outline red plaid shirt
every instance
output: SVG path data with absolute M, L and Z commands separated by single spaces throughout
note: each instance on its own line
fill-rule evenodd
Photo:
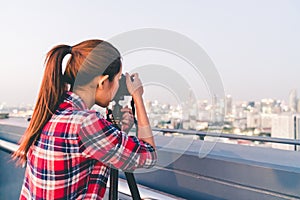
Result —
M 154 148 L 149 144 L 118 130 L 107 121 L 97 112 L 89 110 L 79 96 L 68 91 L 63 102 L 43 129 L 40 137 L 30 149 L 27 155 L 27 164 L 23 186 L 21 192 L 20 199 L 102 199 L 106 189 L 106 185 L 109 174 L 109 165 L 119 169 L 131 171 L 137 168 L 150 168 L 155 164 L 157 157 Z

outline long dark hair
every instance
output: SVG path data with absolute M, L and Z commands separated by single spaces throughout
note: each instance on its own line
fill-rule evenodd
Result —
M 86 40 L 72 47 L 67 45 L 59 45 L 50 50 L 47 54 L 45 61 L 45 69 L 37 100 L 30 123 L 21 140 L 18 150 L 13 154 L 13 158 L 18 158 L 21 164 L 25 163 L 26 159 L 26 155 L 30 147 L 40 135 L 43 128 L 58 107 L 62 100 L 63 94 L 70 88 L 71 92 L 75 88 L 87 84 L 95 77 L 101 75 L 109 75 L 109 80 L 112 81 L 116 74 L 120 71 L 121 65 L 121 59 L 119 51 L 109 43 L 102 40 Z M 67 54 L 71 54 L 71 56 L 67 63 L 64 74 L 62 68 L 62 63 L 64 58 Z

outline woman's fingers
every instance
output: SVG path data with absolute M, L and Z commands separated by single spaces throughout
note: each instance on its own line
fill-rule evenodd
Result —
M 128 106 L 125 107 L 120 109 L 122 110 L 119 110 L 125 114 L 127 112 L 131 114 L 132 114 L 132 109 L 128 108 Z
M 121 129 L 122 131 L 129 132 L 129 130 L 130 130 L 134 123 L 134 118 L 132 112 L 132 110 L 126 106 L 127 107 L 122 108 L 121 111 L 122 112 L 123 112 L 121 123 Z
M 126 75 L 126 83 L 128 90 L 131 95 L 142 95 L 143 93 L 143 88 L 141 80 L 140 81 L 139 77 L 137 73 L 135 73 L 131 75 L 130 76 L 127 72 Z

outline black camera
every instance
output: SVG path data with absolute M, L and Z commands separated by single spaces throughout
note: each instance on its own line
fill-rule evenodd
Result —
M 116 94 L 112 100 L 112 102 L 116 102 L 115 103 L 112 108 L 112 112 L 114 120 L 115 120 L 116 124 L 120 126 L 120 122 L 122 118 L 123 113 L 120 110 L 122 109 L 123 105 L 121 105 L 121 102 L 124 101 L 124 97 L 127 96 L 131 96 L 127 88 L 126 81 L 126 77 L 123 73 L 121 76 L 121 78 L 119 81 L 119 88 Z M 131 103 L 132 105 L 132 102 Z
M 119 88 L 114 98 L 113 97 L 113 101 L 120 100 L 124 100 L 124 96 L 130 96 L 130 94 L 127 88 L 126 81 L 126 77 L 123 73 L 121 76 L 121 79 L 119 81 Z

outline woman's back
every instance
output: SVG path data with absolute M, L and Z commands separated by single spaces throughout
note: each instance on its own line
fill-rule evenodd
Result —
M 65 100 L 59 107 L 47 124 L 45 126 L 40 137 L 30 149 L 27 156 L 27 167 L 23 186 L 20 199 L 98 199 L 104 196 L 106 185 L 109 173 L 109 164 L 124 170 L 132 170 L 139 167 L 150 167 L 154 165 L 156 158 L 154 150 L 151 146 L 145 143 L 141 144 L 135 137 L 129 137 L 116 129 L 96 112 L 88 110 L 83 101 L 75 93 L 69 92 L 65 96 Z M 140 147 L 139 149 L 132 153 L 134 147 Z M 95 141 L 95 143 L 90 145 L 89 141 Z M 111 150 L 111 154 L 106 152 Z M 117 148 L 111 148 L 112 146 Z

